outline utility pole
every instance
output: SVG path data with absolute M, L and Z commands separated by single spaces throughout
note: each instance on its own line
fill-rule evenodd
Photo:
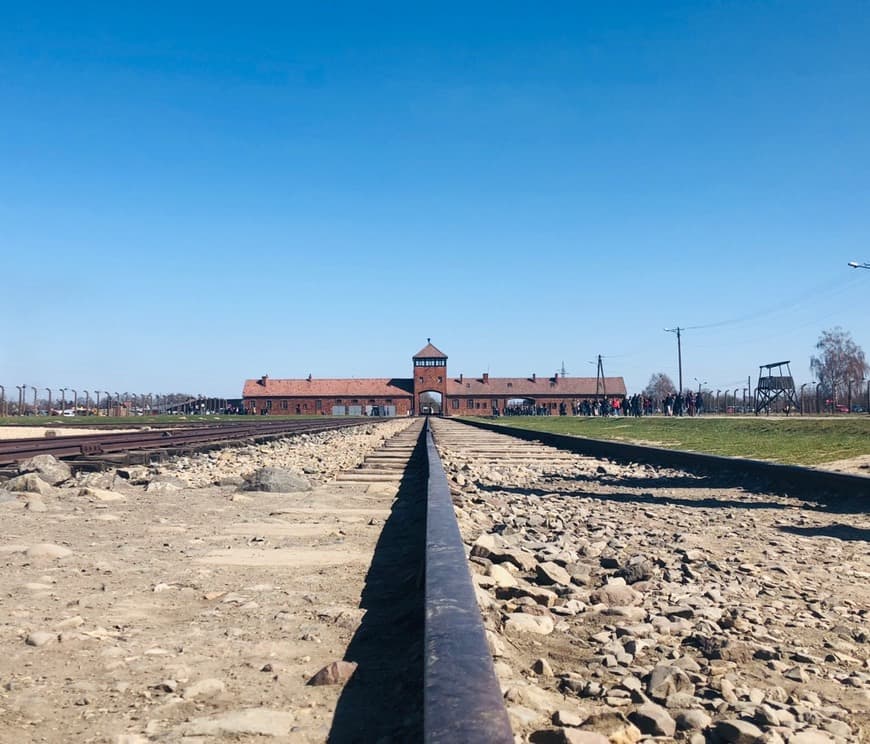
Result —
M 682 370 L 681 353 L 681 331 L 686 329 L 679 327 L 674 327 L 676 328 L 664 329 L 667 332 L 671 332 L 676 333 L 676 335 L 678 346 L 678 355 L 679 391 L 681 394 L 683 391 Z
M 602 356 L 599 354 L 597 358 L 596 387 L 596 398 L 599 394 L 599 388 L 601 391 L 601 397 L 602 399 L 606 398 L 606 384 L 603 367 Z

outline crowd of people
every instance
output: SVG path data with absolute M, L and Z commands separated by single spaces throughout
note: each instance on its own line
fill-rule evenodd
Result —
M 642 394 L 636 394 L 623 398 L 605 398 L 577 401 L 571 406 L 571 415 L 592 417 L 627 416 L 639 417 L 659 414 L 667 416 L 696 416 L 704 413 L 704 401 L 702 393 L 687 391 L 683 393 L 671 393 L 661 399 L 648 397 Z M 556 412 L 551 406 L 530 401 L 524 402 L 507 406 L 502 415 L 495 407 L 492 415 L 519 416 L 554 416 Z M 566 403 L 559 403 L 558 415 L 568 415 Z

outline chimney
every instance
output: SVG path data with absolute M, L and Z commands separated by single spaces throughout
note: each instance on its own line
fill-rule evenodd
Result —
M 488 385 L 489 375 L 488 373 L 483 373 L 482 375 L 483 383 Z
M 536 374 L 534 373 L 533 372 L 531 378 L 532 382 L 536 382 Z
M 310 372 L 307 378 L 307 381 L 310 382 L 312 381 L 312 375 Z
M 459 382 L 462 383 L 463 381 L 463 375 L 464 374 L 460 373 L 459 378 Z
M 559 377 L 559 373 L 555 373 L 555 378 L 554 378 L 556 383 L 558 383 Z
M 259 384 L 265 387 L 268 379 L 268 375 L 263 375 L 260 380 Z

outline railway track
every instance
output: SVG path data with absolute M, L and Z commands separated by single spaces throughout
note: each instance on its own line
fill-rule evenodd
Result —
M 277 583 L 290 574 L 293 593 L 257 621 L 257 603 L 234 622 L 245 635 L 276 614 L 283 616 L 284 644 L 311 637 L 310 610 L 293 608 L 292 596 L 312 597 L 320 590 L 355 596 L 352 582 L 338 570 L 361 560 L 367 567 L 361 605 L 365 613 L 350 639 L 320 625 L 324 645 L 343 649 L 343 659 L 359 666 L 336 700 L 327 732 L 295 713 L 294 730 L 300 741 L 542 742 L 672 740 L 693 742 L 770 740 L 847 743 L 864 740 L 870 724 L 870 641 L 867 637 L 870 521 L 856 499 L 847 518 L 812 501 L 785 495 L 755 481 L 749 484 L 733 459 L 728 473 L 715 473 L 709 461 L 690 471 L 598 443 L 533 441 L 448 420 L 415 421 L 324 490 L 302 500 L 283 500 L 255 515 L 227 525 L 224 506 L 215 512 L 220 532 L 183 543 L 201 569 L 178 582 L 220 570 L 251 584 L 256 570 Z M 374 513 L 384 516 L 372 554 L 358 553 L 344 537 L 315 538 L 326 514 L 345 525 L 339 536 L 355 534 L 350 526 Z M 261 664 L 233 663 L 238 698 L 281 700 L 281 688 L 264 687 Z M 154 735 L 194 736 L 213 731 L 217 718 L 180 718 L 164 711 L 133 718 L 167 716 L 166 722 L 149 724 Z M 168 549 L 166 536 L 147 543 L 148 531 L 131 523 L 129 536 L 111 536 L 109 546 L 143 540 L 140 556 Z M 289 696 L 283 704 L 316 710 L 329 696 L 284 682 Z M 292 555 L 279 541 L 296 535 L 315 542 Z M 210 612 L 199 620 L 203 636 L 222 614 Z M 203 500 L 204 516 L 215 511 L 211 501 Z M 571 450 L 594 447 L 597 457 Z M 113 619 L 117 607 L 100 611 Z M 836 492 L 836 478 L 825 487 Z
M 159 429 L 120 433 L 114 432 L 41 438 L 27 438 L 0 440 L 0 466 L 9 465 L 40 454 L 49 454 L 59 458 L 99 457 L 121 453 L 136 453 L 139 457 L 171 452 L 208 445 L 217 445 L 246 439 L 257 440 L 288 435 L 326 431 L 355 426 L 371 421 L 364 418 L 349 418 L 345 419 L 320 419 L 293 421 L 219 424 L 184 428 Z

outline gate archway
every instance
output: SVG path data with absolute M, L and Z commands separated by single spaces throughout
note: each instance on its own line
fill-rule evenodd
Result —
M 436 390 L 429 390 L 421 392 L 418 396 L 418 405 L 417 409 L 420 415 L 441 415 L 443 411 L 443 397 L 442 393 Z

